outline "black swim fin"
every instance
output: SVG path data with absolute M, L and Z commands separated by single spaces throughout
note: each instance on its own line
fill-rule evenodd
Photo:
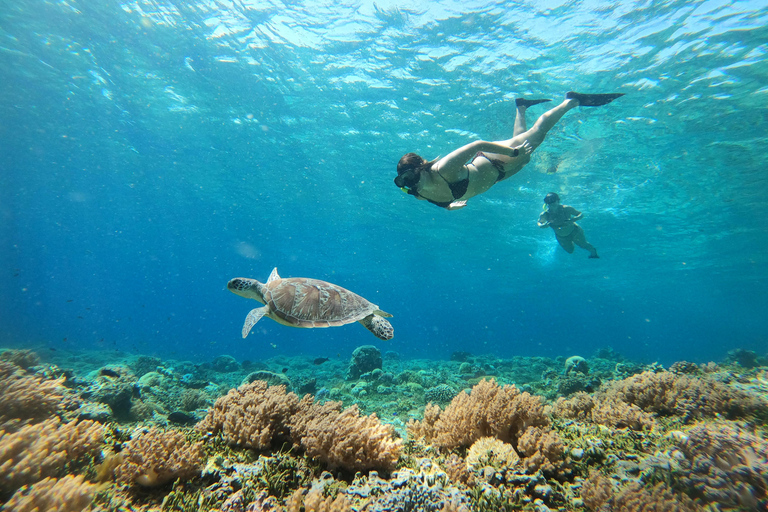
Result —
M 522 106 L 527 108 L 528 107 L 542 103 L 551 101 L 551 99 L 541 99 L 529 100 L 522 98 L 516 98 L 515 103 L 517 107 Z
M 575 99 L 579 101 L 579 106 L 600 106 L 605 105 L 624 95 L 624 93 L 600 94 L 583 94 L 570 91 L 566 95 L 566 99 Z

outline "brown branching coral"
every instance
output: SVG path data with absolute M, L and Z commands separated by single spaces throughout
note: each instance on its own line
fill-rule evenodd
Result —
M 287 501 L 285 511 L 288 512 L 352 512 L 352 504 L 343 494 L 339 494 L 336 498 L 330 497 L 324 497 L 321 489 L 313 487 L 308 491 L 302 488 L 297 489 Z
M 60 479 L 46 478 L 30 486 L 18 490 L 4 506 L 4 510 L 8 512 L 34 512 L 45 511 L 68 512 L 88 512 L 92 510 L 91 503 L 94 495 L 97 491 L 99 486 L 85 482 L 83 476 L 76 476 L 68 475 Z
M 597 472 L 593 472 L 583 485 L 581 491 L 581 497 L 587 509 L 593 512 L 610 512 L 614 511 L 631 512 L 694 512 L 700 510 L 692 499 L 683 493 L 675 493 L 662 483 L 648 488 L 643 487 L 638 484 L 632 484 L 620 491 L 616 490 L 610 480 Z
M 551 476 L 563 476 L 568 473 L 568 465 L 566 459 L 564 446 L 558 434 L 554 431 L 547 427 L 528 427 L 518 440 L 518 451 L 523 457 L 523 465 L 530 474 L 540 470 L 545 474 Z
M 368 416 L 360 416 L 356 404 L 341 411 L 342 402 L 328 402 L 318 405 L 311 396 L 307 395 L 301 401 L 298 413 L 291 419 L 290 430 L 294 443 L 304 448 L 307 455 L 327 463 L 330 468 L 340 467 L 353 471 L 361 471 L 375 469 L 393 470 L 402 448 L 402 440 L 394 438 L 394 428 L 390 425 L 385 425 L 380 422 L 375 413 Z
M 720 414 L 730 418 L 741 417 L 757 412 L 759 408 L 767 406 L 766 402 L 717 381 L 669 372 L 645 372 L 608 385 L 592 396 L 585 393 L 578 393 L 568 400 L 561 398 L 548 410 L 555 416 L 583 421 L 588 421 L 618 428 L 628 427 L 634 430 L 644 430 L 654 428 L 655 422 L 654 415 L 666 416 L 675 415 L 687 421 L 702 417 L 713 417 Z
M 681 482 L 695 496 L 724 506 L 747 510 L 761 510 L 768 506 L 768 441 L 729 423 L 720 425 L 701 425 L 693 428 L 681 436 L 680 449 L 686 457 L 680 463 L 682 471 Z
M 376 468 L 393 469 L 401 450 L 401 441 L 394 438 L 394 428 L 381 423 L 375 414 L 368 416 L 360 416 L 357 406 L 353 406 L 342 411 L 340 402 L 328 402 L 324 404 L 315 404 L 312 395 L 307 395 L 300 401 L 294 393 L 286 393 L 285 386 L 269 386 L 263 381 L 255 381 L 230 391 L 226 396 L 218 399 L 198 428 L 221 433 L 228 444 L 264 449 L 271 447 L 277 440 L 292 440 L 295 445 L 303 448 L 309 456 L 325 462 L 331 467 L 339 467 L 354 471 Z
M 46 380 L 26 374 L 21 368 L 10 362 L 0 361 L 0 425 L 13 419 L 20 419 L 41 420 L 62 412 L 72 404 L 72 399 L 66 396 L 61 385 L 65 379 Z
M 179 478 L 185 479 L 192 478 L 200 472 L 202 461 L 202 442 L 188 442 L 183 432 L 177 431 L 162 431 L 158 429 L 150 429 L 134 438 L 125 446 L 122 455 L 122 461 L 115 470 L 115 475 L 118 482 L 128 484 L 137 483 L 142 486 L 149 487 L 158 486 Z
M 623 428 L 627 427 L 636 430 L 650 429 L 656 424 L 651 413 L 646 413 L 636 405 L 626 403 L 614 397 L 595 397 L 583 392 L 578 392 L 568 399 L 560 397 L 553 406 L 548 407 L 547 411 L 554 416 L 581 421 L 587 421 L 618 428 Z
M 0 492 L 6 493 L 14 491 L 23 485 L 34 483 L 44 478 L 59 476 L 64 473 L 68 464 L 74 464 L 86 456 L 93 456 L 99 451 L 103 438 L 104 430 L 102 425 L 89 421 L 63 423 L 56 417 L 37 424 L 27 425 L 12 433 L 0 431 Z
M 299 398 L 293 393 L 286 393 L 285 386 L 268 386 L 266 382 L 258 380 L 231 390 L 228 394 L 218 399 L 206 417 L 199 423 L 198 428 L 216 433 L 221 432 L 227 444 L 263 449 L 271 447 L 274 441 L 290 439 L 287 420 L 299 410 Z
M 450 449 L 462 446 L 469 446 L 482 437 L 495 437 L 505 442 L 515 445 L 524 431 L 531 426 L 545 426 L 549 424 L 541 399 L 526 392 L 521 393 L 514 385 L 499 386 L 494 380 L 483 380 L 474 386 L 470 393 L 463 391 L 453 399 L 449 406 L 435 418 L 436 411 L 433 407 L 428 409 L 430 419 L 423 422 L 409 422 L 408 433 L 414 437 L 423 437 L 442 449 Z
M 620 381 L 612 383 L 604 390 L 603 394 L 614 397 L 624 402 L 638 406 L 644 411 L 664 415 L 676 415 L 688 420 L 700 417 L 711 417 L 717 414 L 723 414 L 730 418 L 745 416 L 756 411 L 760 407 L 766 407 L 765 402 L 761 402 L 743 392 L 716 381 L 701 378 L 675 374 L 671 372 L 644 372 Z

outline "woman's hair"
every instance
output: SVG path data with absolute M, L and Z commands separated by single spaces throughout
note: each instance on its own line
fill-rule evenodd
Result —
M 547 194 L 544 199 L 544 203 L 547 204 L 552 204 L 560 201 L 559 195 L 553 192 Z
M 408 153 L 399 160 L 397 167 L 397 171 L 398 175 L 395 179 L 396 186 L 401 187 L 407 187 L 412 188 L 418 183 L 420 171 L 431 167 L 434 161 L 425 161 L 422 157 L 415 153 Z
M 410 170 L 418 168 L 425 164 L 425 160 L 419 155 L 415 153 L 406 153 L 399 161 L 397 167 L 398 176 L 399 175 Z

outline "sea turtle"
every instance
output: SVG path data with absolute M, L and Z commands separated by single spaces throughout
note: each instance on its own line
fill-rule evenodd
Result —
M 228 281 L 227 288 L 234 293 L 243 297 L 257 300 L 266 306 L 251 310 L 247 316 L 242 331 L 243 339 L 247 336 L 254 325 L 265 315 L 283 325 L 302 328 L 308 328 L 338 326 L 358 321 L 376 336 L 384 341 L 393 338 L 393 329 L 390 323 L 382 317 L 393 317 L 360 296 L 339 286 L 324 281 L 307 278 L 280 278 L 275 267 L 265 284 L 253 279 L 245 278 L 235 278 Z

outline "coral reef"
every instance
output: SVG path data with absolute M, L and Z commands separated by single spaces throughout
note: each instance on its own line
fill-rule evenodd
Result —
M 401 441 L 394 438 L 394 430 L 391 426 L 381 424 L 375 414 L 361 417 L 356 405 L 343 410 L 341 402 L 315 403 L 314 398 L 308 394 L 301 402 L 294 393 L 286 393 L 284 386 L 268 386 L 264 381 L 255 381 L 230 391 L 226 396 L 218 399 L 206 418 L 199 425 L 200 429 L 221 433 L 228 444 L 262 449 L 269 448 L 276 440 L 291 441 L 305 450 L 307 454 L 327 463 L 332 469 L 338 467 L 353 471 L 375 468 L 391 469 L 397 461 L 401 447 Z
M 163 431 L 153 428 L 138 435 L 125 445 L 120 455 L 122 460 L 115 470 L 115 476 L 117 481 L 124 484 L 138 484 L 144 487 L 151 487 L 158 486 L 179 478 L 184 479 L 189 479 L 200 473 L 202 461 L 202 442 L 189 442 L 182 432 L 173 430 Z
M 286 441 L 290 439 L 288 421 L 299 409 L 299 398 L 293 393 L 286 393 L 285 386 L 269 386 L 266 382 L 258 380 L 229 391 L 227 395 L 218 399 L 204 420 L 198 424 L 198 428 L 216 433 L 221 432 L 225 441 L 229 444 L 260 449 L 266 449 L 279 440 Z
M 659 483 L 653 486 L 644 487 L 636 483 L 631 484 L 620 490 L 615 489 L 611 480 L 594 471 L 582 486 L 581 495 L 583 502 L 588 510 L 595 512 L 609 512 L 613 511 L 632 512 L 695 512 L 702 509 L 690 498 L 684 494 L 673 492 L 665 483 Z
M 0 430 L 0 493 L 9 493 L 24 485 L 32 484 L 44 478 L 63 476 L 70 467 L 74 469 L 84 459 L 95 456 L 99 452 L 104 434 L 104 427 L 98 423 L 87 421 L 63 423 L 57 418 L 51 418 L 38 424 L 25 425 L 15 432 L 7 432 Z
M 86 482 L 83 476 L 74 476 L 68 475 L 60 479 L 46 478 L 30 486 L 18 490 L 5 505 L 3 510 L 9 512 L 35 512 L 44 511 L 67 512 L 90 512 L 93 508 L 91 502 L 99 486 Z
M 62 414 L 67 410 L 76 409 L 76 400 L 62 387 L 65 377 L 54 380 L 49 380 L 34 376 L 28 375 L 18 366 L 10 362 L 0 361 L 0 426 L 12 419 L 33 420 L 41 420 L 54 415 Z
M 368 416 L 360 416 L 356 404 L 341 411 L 341 402 L 326 402 L 322 404 L 315 403 L 311 396 L 307 395 L 301 402 L 298 413 L 290 420 L 290 430 L 294 443 L 301 446 L 309 456 L 327 463 L 331 469 L 339 467 L 352 471 L 362 471 L 374 468 L 388 470 L 393 469 L 398 459 L 402 446 L 401 440 L 394 438 L 393 426 L 381 424 L 375 413 Z
M 347 372 L 347 380 L 353 380 L 358 378 L 364 374 L 382 368 L 382 358 L 380 350 L 376 347 L 372 345 L 365 345 L 356 348 L 353 352 L 350 360 Z
M 727 507 L 732 507 L 744 510 L 765 510 L 768 504 L 768 442 L 764 439 L 745 431 L 735 424 L 721 424 L 717 425 L 699 425 L 680 435 L 680 450 L 686 456 L 680 463 L 682 473 L 680 479 L 683 486 L 690 491 L 693 496 Z
M 768 395 L 768 374 L 765 368 L 679 362 L 666 371 L 659 365 L 644 365 L 618 359 L 608 352 L 588 360 L 589 376 L 576 370 L 562 373 L 566 358 L 520 357 L 504 360 L 488 355 L 458 355 L 455 361 L 405 360 L 390 352 L 385 355 L 386 372 L 375 363 L 350 381 L 346 359 L 280 355 L 264 361 L 240 363 L 226 356 L 206 364 L 102 353 L 63 357 L 78 364 L 65 372 L 28 354 L 4 352 L 0 356 L 0 457 L 0 502 L 5 510 L 69 510 L 216 512 L 396 511 L 485 512 L 505 510 L 679 511 L 698 510 L 762 510 L 768 507 L 768 444 L 765 433 L 768 417 L 760 411 Z M 107 428 L 91 421 L 66 421 L 74 415 L 114 422 Z M 289 390 L 293 389 L 318 392 L 301 398 Z M 2 358 L 25 363 L 27 372 Z M 63 350 L 46 355 L 46 359 L 61 358 Z M 181 428 L 202 418 L 195 430 Z
M 442 413 L 436 406 L 426 406 L 423 421 L 413 421 L 408 423 L 408 434 L 416 438 L 422 437 L 436 446 L 445 449 L 468 446 L 482 437 L 494 437 L 514 445 L 528 426 L 544 426 L 549 424 L 541 399 L 526 392 L 521 393 L 514 385 L 499 386 L 495 380 L 482 380 L 472 388 L 471 393 L 464 391 L 458 394 Z

